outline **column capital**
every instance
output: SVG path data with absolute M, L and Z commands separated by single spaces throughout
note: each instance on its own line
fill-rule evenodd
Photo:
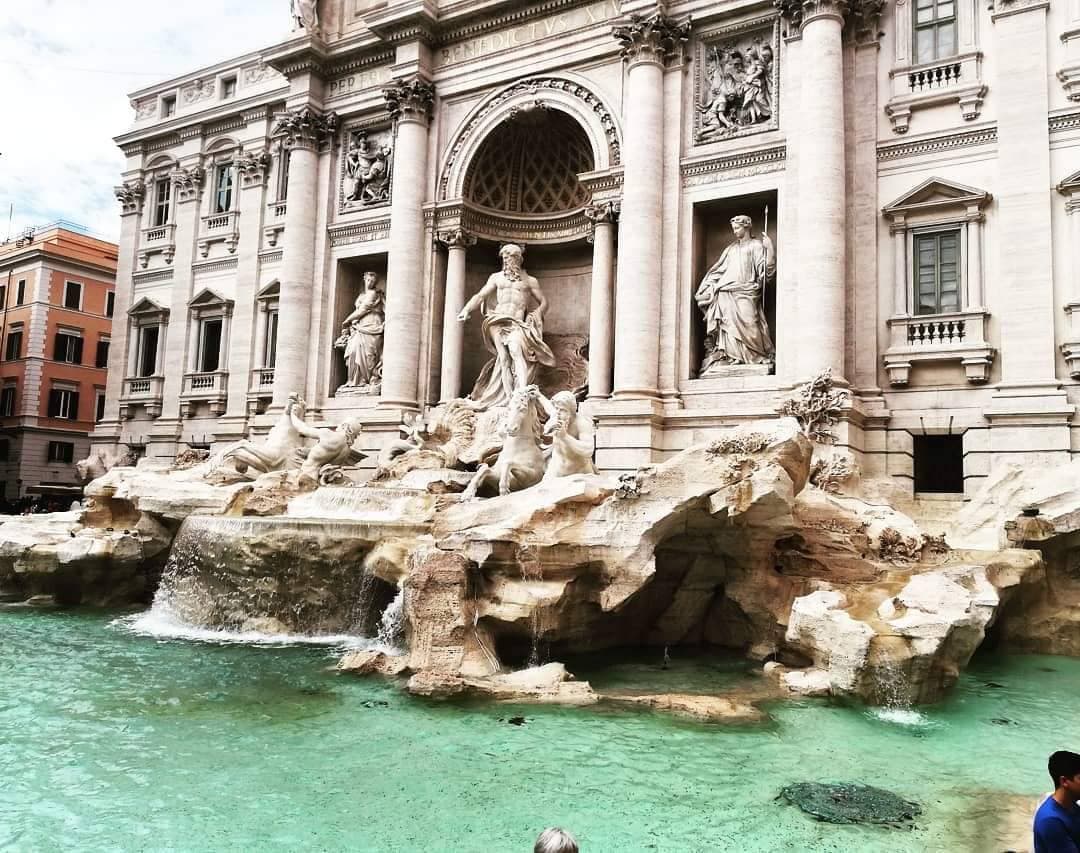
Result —
M 200 195 L 206 171 L 201 165 L 195 165 L 188 168 L 178 167 L 171 172 L 169 176 L 176 194 L 176 203 L 182 203 L 198 199 Z
M 651 15 L 632 14 L 626 22 L 613 26 L 612 35 L 620 44 L 622 57 L 631 66 L 641 63 L 652 63 L 664 66 L 670 60 L 681 57 L 690 34 L 691 22 L 689 17 L 680 22 L 667 15 L 661 4 Z
M 613 226 L 618 221 L 621 205 L 620 201 L 606 201 L 592 204 L 584 209 L 583 213 L 591 224 L 590 232 L 587 239 L 590 244 L 594 241 L 596 229 L 601 225 Z
M 235 161 L 236 168 L 241 178 L 241 183 L 244 188 L 250 188 L 264 185 L 268 176 L 272 159 L 268 150 L 263 149 L 253 152 L 241 152 Z
M 592 204 L 586 207 L 583 212 L 586 218 L 590 220 L 594 226 L 600 224 L 614 224 L 618 219 L 621 208 L 621 201 L 606 201 Z
M 815 19 L 826 17 L 834 18 L 842 23 L 852 4 L 847 0 L 774 0 L 774 5 L 782 17 L 786 18 L 795 27 L 801 30 L 806 24 Z M 854 0 L 855 4 L 859 6 L 860 0 Z M 868 2 L 877 2 L 877 0 L 868 0 Z
M 145 186 L 141 180 L 126 181 L 121 185 L 114 187 L 115 196 L 122 206 L 122 216 L 139 213 L 145 194 Z
M 316 111 L 308 105 L 276 115 L 271 134 L 271 138 L 280 139 L 287 147 L 317 150 L 320 143 L 336 131 L 338 119 L 335 111 L 323 114 Z
M 433 108 L 435 89 L 432 83 L 416 75 L 410 79 L 398 81 L 392 86 L 384 87 L 383 91 L 386 109 L 395 122 L 414 122 L 426 125 L 430 119 Z
M 439 233 L 437 240 L 449 249 L 457 248 L 466 249 L 476 245 L 477 241 L 477 237 L 470 232 L 460 227 L 456 227 Z

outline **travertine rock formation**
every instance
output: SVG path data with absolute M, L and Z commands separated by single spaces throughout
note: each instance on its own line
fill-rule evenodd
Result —
M 455 493 L 471 476 L 468 471 L 405 466 L 376 486 L 323 487 L 301 494 L 287 472 L 266 473 L 252 482 L 210 483 L 201 467 L 171 472 L 147 466 L 114 470 L 90 485 L 91 505 L 83 514 L 13 520 L 0 525 L 0 591 L 10 599 L 49 594 L 64 602 L 116 603 L 143 595 L 147 566 L 161 568 L 173 536 L 171 557 L 155 606 L 200 627 L 271 632 L 376 634 L 384 616 L 385 657 L 355 656 L 348 670 L 409 674 L 409 690 L 433 696 L 484 693 L 497 697 L 580 703 L 598 698 L 561 668 L 533 667 L 538 660 L 616 646 L 724 646 L 765 661 L 780 685 L 799 693 L 849 695 L 883 703 L 934 701 L 948 689 L 988 632 L 1018 648 L 1079 653 L 1074 643 L 1072 591 L 1080 583 L 1080 533 L 1073 533 L 1071 494 L 1062 485 L 1034 509 L 1027 504 L 1036 486 L 1004 480 L 1002 501 L 985 498 L 966 523 L 981 537 L 1001 523 L 1008 539 L 1043 549 L 955 550 L 891 507 L 809 485 L 813 446 L 798 422 L 784 418 L 740 426 L 714 441 L 622 478 L 585 474 L 547 478 L 535 486 L 498 497 L 470 501 Z M 673 695 L 610 698 L 701 717 L 754 718 L 753 701 L 724 706 Z M 1021 499 L 1029 514 L 1009 515 Z

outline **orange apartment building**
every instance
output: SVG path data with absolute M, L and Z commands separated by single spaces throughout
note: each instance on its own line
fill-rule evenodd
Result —
M 77 496 L 82 493 L 74 463 L 88 455 L 90 447 L 88 435 L 103 414 L 117 263 L 117 245 L 73 230 L 60 221 L 0 244 L 0 497 L 9 501 L 33 495 Z

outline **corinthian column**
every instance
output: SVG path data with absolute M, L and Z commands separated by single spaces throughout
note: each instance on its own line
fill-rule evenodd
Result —
M 590 305 L 588 386 L 590 399 L 601 399 L 610 396 L 612 388 L 614 296 L 614 252 L 615 224 L 618 218 L 619 204 L 614 202 L 605 202 L 586 209 L 585 213 L 594 226 L 590 240 L 593 244 L 593 254 Z
M 336 114 L 320 115 L 307 106 L 287 113 L 278 118 L 271 135 L 280 139 L 290 150 L 287 196 L 289 200 L 282 242 L 283 254 L 280 280 L 279 323 L 272 407 L 284 407 L 291 393 L 304 393 L 307 378 L 314 265 L 314 245 L 316 225 L 318 148 L 320 143 L 336 129 Z
M 442 339 L 440 402 L 449 401 L 461 396 L 461 378 L 464 337 L 464 324 L 458 320 L 458 315 L 465 304 L 467 250 L 477 242 L 476 237 L 463 229 L 458 228 L 439 235 L 439 239 L 448 249 L 448 256 L 444 305 Z
M 417 408 L 422 303 L 423 292 L 422 285 L 424 242 L 423 202 L 427 177 L 427 146 L 428 126 L 434 98 L 433 85 L 420 78 L 414 78 L 385 89 L 386 106 L 394 120 L 395 130 L 394 165 L 391 192 L 391 223 L 388 259 L 385 336 L 381 406 Z
M 781 10 L 802 32 L 799 60 L 801 86 L 799 95 L 801 120 L 798 155 L 797 200 L 800 335 L 799 372 L 809 375 L 830 367 L 835 375 L 843 376 L 845 338 L 845 232 L 846 188 L 844 142 L 844 90 L 842 33 L 849 0 L 780 0 Z
M 664 122 L 663 81 L 666 62 L 681 53 L 689 33 L 689 21 L 679 24 L 659 10 L 648 17 L 633 15 L 628 23 L 614 27 L 613 34 L 622 46 L 622 54 L 627 67 L 625 136 L 623 144 L 624 186 L 620 220 L 615 339 L 614 380 L 615 396 L 651 398 L 658 394 L 661 249 L 660 241 L 663 197 L 663 136 Z

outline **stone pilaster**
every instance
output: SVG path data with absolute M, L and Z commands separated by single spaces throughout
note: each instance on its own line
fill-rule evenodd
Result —
M 115 194 L 122 207 L 114 303 L 114 310 L 106 385 L 106 405 L 103 421 L 94 428 L 95 435 L 107 434 L 118 438 L 120 431 L 120 412 L 119 401 L 123 387 L 123 380 L 129 373 L 128 349 L 129 325 L 127 312 L 133 303 L 133 287 L 132 274 L 135 268 L 137 245 L 139 238 L 144 187 L 141 181 L 131 181 L 115 188 Z
M 614 392 L 618 398 L 654 398 L 658 397 L 662 260 L 661 235 L 663 214 L 664 73 L 668 62 L 681 55 L 689 35 L 690 22 L 676 22 L 660 9 L 649 16 L 634 15 L 625 23 L 612 28 L 614 37 L 620 42 L 627 71 L 625 102 L 624 187 L 621 207 L 615 337 Z
M 588 386 L 590 399 L 603 399 L 610 396 L 612 389 L 614 316 L 615 312 L 614 295 L 615 232 L 620 206 L 615 202 L 605 202 L 588 207 L 585 212 L 592 223 L 592 233 L 589 239 L 593 246 L 592 277 L 590 295 L 589 352 Z
M 1023 57 L 1023 73 L 996 75 L 993 91 L 997 112 L 998 131 L 995 233 L 1017 237 L 1002 241 L 997 260 L 994 295 L 1001 301 L 989 304 L 997 321 L 1002 348 L 1000 355 L 1001 379 L 984 414 L 990 422 L 990 468 L 1002 463 L 1055 464 L 1069 460 L 1072 446 L 1070 425 L 1075 407 L 1069 402 L 1057 376 L 1057 354 L 1053 332 L 1055 321 L 1051 228 L 1052 191 L 1048 117 L 1049 87 L 1031 83 L 1049 79 L 1047 0 L 996 0 L 991 18 L 993 50 L 997 57 Z
M 462 395 L 462 359 L 464 344 L 464 325 L 457 318 L 465 303 L 467 256 L 468 249 L 476 244 L 477 240 L 475 236 L 460 228 L 439 234 L 439 241 L 447 247 L 448 252 L 443 317 L 441 367 L 440 402 L 447 402 Z
M 798 370 L 805 377 L 830 367 L 837 378 L 844 376 L 846 311 L 845 298 L 846 171 L 845 162 L 844 79 L 842 36 L 848 4 L 845 0 L 779 0 L 778 7 L 801 32 L 800 137 L 798 141 L 797 213 L 800 323 L 802 331 L 799 349 Z
M 192 264 L 201 222 L 200 202 L 206 175 L 201 165 L 196 164 L 186 168 L 178 168 L 171 175 L 173 183 L 176 253 L 174 261 L 175 272 L 170 293 L 168 325 L 164 331 L 164 340 L 159 339 L 159 348 L 162 353 L 156 372 L 163 376 L 161 420 L 160 427 L 163 433 L 169 429 L 168 422 L 180 418 L 180 395 L 183 385 L 183 377 L 190 367 L 187 360 L 188 318 L 188 303 L 194 294 Z
M 335 113 L 321 114 L 309 107 L 303 107 L 284 114 L 277 119 L 271 135 L 289 148 L 290 154 L 287 194 L 291 202 L 287 208 L 285 229 L 281 241 L 283 253 L 280 281 L 278 342 L 272 404 L 274 408 L 284 407 L 291 393 L 304 393 L 307 378 L 314 265 L 314 248 L 317 212 L 319 146 L 336 130 L 337 118 Z
M 395 148 L 391 195 L 391 224 L 388 256 L 385 337 L 381 406 L 413 409 L 417 408 L 421 325 L 423 305 L 424 233 L 423 203 L 426 191 L 428 127 L 434 100 L 434 87 L 418 76 L 384 89 L 387 109 L 394 121 Z
M 236 254 L 237 258 L 235 305 L 229 324 L 229 345 L 220 362 L 228 372 L 226 410 L 215 431 L 215 441 L 233 440 L 242 437 L 247 415 L 247 396 L 254 362 L 252 347 L 256 336 L 251 332 L 255 321 L 255 294 L 258 289 L 258 256 L 263 229 L 262 224 L 265 208 L 265 188 L 271 160 L 268 152 L 262 150 L 252 153 L 244 153 L 235 160 L 239 179 L 238 203 L 240 230 Z

